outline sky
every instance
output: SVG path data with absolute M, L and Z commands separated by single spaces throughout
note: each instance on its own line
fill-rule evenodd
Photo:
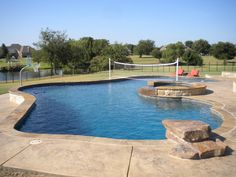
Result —
M 0 0 L 0 12 L 1 16 L 0 27 L 0 44 L 4 43 L 7 45 L 14 43 L 18 43 L 24 45 L 32 45 L 39 41 L 40 31 L 47 28 L 54 30 L 65 31 L 69 38 L 78 39 L 82 37 L 89 36 L 98 39 L 103 38 L 107 39 L 112 43 L 116 42 L 121 43 L 128 43 L 137 44 L 139 40 L 151 39 L 155 41 L 156 46 L 159 46 L 180 41 L 205 39 L 212 43 L 216 43 L 219 41 L 226 41 L 236 43 L 236 0 Z

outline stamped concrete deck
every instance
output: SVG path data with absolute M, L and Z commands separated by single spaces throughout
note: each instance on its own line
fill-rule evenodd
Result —
M 225 128 L 221 129 L 218 133 L 225 138 L 225 143 L 232 149 L 228 151 L 228 156 L 212 158 L 203 160 L 186 160 L 178 159 L 169 155 L 168 152 L 172 146 L 172 142 L 166 141 L 132 141 L 107 139 L 67 135 L 41 135 L 24 133 L 18 132 L 14 130 L 10 131 L 5 129 L 4 124 L 7 120 L 10 113 L 17 108 L 17 105 L 10 102 L 7 94 L 0 96 L 0 161 L 1 165 L 0 170 L 0 176 L 27 176 L 67 176 L 90 177 L 170 177 L 187 177 L 191 176 L 202 177 L 236 177 L 236 170 L 235 166 L 236 162 L 236 130 L 235 126 L 236 104 L 236 94 L 232 90 L 232 80 L 222 80 L 218 82 L 207 83 L 208 88 L 214 91 L 214 93 L 196 97 L 194 99 L 218 102 L 220 107 L 233 119 L 225 121 Z M 33 139 L 39 139 L 43 142 L 39 144 L 29 144 Z

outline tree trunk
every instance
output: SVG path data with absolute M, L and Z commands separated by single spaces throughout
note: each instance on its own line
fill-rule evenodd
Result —
M 51 77 L 53 74 L 53 62 L 51 60 Z

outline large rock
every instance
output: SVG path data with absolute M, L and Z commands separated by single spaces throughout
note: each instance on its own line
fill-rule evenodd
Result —
M 225 154 L 226 148 L 227 147 L 224 143 L 220 141 L 216 142 L 212 141 L 204 141 L 202 142 L 192 143 L 192 146 L 197 152 L 198 150 L 199 156 L 201 159 L 206 158 L 214 157 L 219 156 L 221 156 Z
M 203 123 L 205 122 L 190 120 L 166 120 L 162 121 L 163 124 L 167 130 L 167 132 L 171 132 L 172 135 L 174 135 L 174 137 L 177 137 L 184 140 L 188 142 L 197 142 L 205 140 L 209 138 L 210 137 L 211 129 L 209 125 L 210 124 Z M 173 138 L 168 137 L 166 137 L 171 139 Z M 174 141 L 175 139 L 175 138 L 173 139 Z
M 227 147 L 224 143 L 219 141 L 220 142 L 208 141 L 202 141 L 204 142 L 186 143 L 180 143 L 175 146 L 177 147 L 172 148 L 170 154 L 177 157 L 185 159 L 202 159 L 214 157 L 219 156 L 221 156 L 225 154 L 225 151 Z
M 200 158 L 199 155 L 198 151 L 194 149 L 190 146 L 185 144 L 177 144 L 177 146 L 173 148 L 172 149 L 170 153 L 170 155 L 180 158 L 185 159 L 198 159 Z

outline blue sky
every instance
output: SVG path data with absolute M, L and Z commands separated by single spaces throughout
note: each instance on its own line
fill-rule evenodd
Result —
M 19 43 L 27 45 L 31 45 L 39 40 L 40 30 L 48 27 L 51 29 L 65 31 L 70 38 L 78 39 L 85 36 L 91 36 L 95 38 L 104 38 L 110 40 L 111 43 L 115 42 L 124 43 L 132 43 L 136 44 L 141 39 L 150 39 L 155 41 L 157 46 L 163 45 L 169 43 L 173 43 L 178 41 L 195 40 L 202 38 L 207 40 L 211 43 L 222 41 L 227 41 L 236 43 L 236 0 L 0 0 L 1 10 L 0 44 L 4 43 L 8 45 L 12 43 Z

